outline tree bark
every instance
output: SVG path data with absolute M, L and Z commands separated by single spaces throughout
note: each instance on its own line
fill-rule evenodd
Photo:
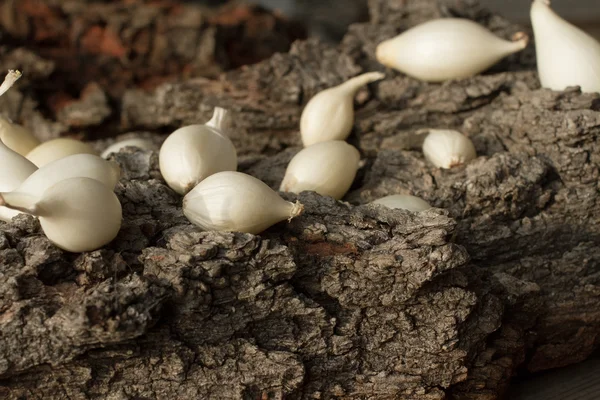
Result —
M 356 122 L 350 141 L 360 149 L 366 162 L 344 203 L 309 192 L 285 197 L 305 204 L 305 214 L 289 223 L 281 223 L 260 235 L 204 232 L 190 224 L 181 213 L 181 199 L 165 185 L 158 170 L 156 152 L 128 149 L 113 156 L 125 172 L 116 190 L 124 209 L 124 225 L 116 241 L 100 251 L 74 255 L 59 251 L 47 241 L 33 217 L 17 217 L 12 224 L 1 224 L 0 345 L 0 395 L 7 399 L 128 398 L 301 399 L 498 399 L 519 368 L 537 371 L 579 362 L 597 348 L 599 327 L 600 201 L 598 189 L 600 97 L 574 88 L 561 93 L 539 88 L 531 47 L 474 78 L 429 85 L 388 70 L 386 79 L 358 93 Z M 298 123 L 303 104 L 317 92 L 366 70 L 384 70 L 372 58 L 377 42 L 433 17 L 458 16 L 474 19 L 505 38 L 523 29 L 483 10 L 474 1 L 370 0 L 371 22 L 353 26 L 337 48 L 314 40 L 295 43 L 288 54 L 277 54 L 261 63 L 222 75 L 218 80 L 200 79 L 162 85 L 152 93 L 133 88 L 124 94 L 119 112 L 123 129 L 162 132 L 185 124 L 207 122 L 214 106 L 226 107 L 233 115 L 229 133 L 240 153 L 240 168 L 278 189 L 288 161 L 299 149 Z M 459 129 L 474 141 L 479 157 L 465 166 L 442 171 L 426 162 L 418 148 L 423 128 Z M 367 204 L 378 197 L 399 193 L 419 195 L 437 208 L 416 213 Z

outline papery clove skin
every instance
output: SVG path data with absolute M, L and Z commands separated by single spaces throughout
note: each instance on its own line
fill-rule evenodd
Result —
M 199 124 L 182 127 L 169 135 L 161 147 L 159 154 L 159 163 L 161 174 L 169 186 L 179 194 L 184 195 L 206 178 L 215 173 L 225 171 L 235 171 L 237 167 L 237 152 L 231 140 L 223 133 L 222 126 L 225 120 L 226 110 L 216 107 L 212 119 L 204 125 Z
M 149 140 L 141 138 L 133 138 L 131 139 L 127 139 L 120 141 L 116 142 L 108 147 L 101 153 L 101 157 L 107 159 L 112 153 L 118 153 L 122 149 L 128 147 L 135 147 L 144 150 L 153 150 L 155 147 L 153 143 Z
M 6 119 L 7 118 L 0 117 L 0 140 L 8 147 L 14 151 L 24 156 L 25 156 L 32 150 L 40 144 L 40 141 L 32 134 L 30 130 L 18 124 L 13 123 Z
M 41 197 L 19 192 L 0 193 L 0 204 L 10 208 L 37 216 L 44 232 L 48 239 L 58 247 L 69 252 L 80 252 L 96 250 L 109 243 L 118 235 L 122 220 L 122 210 L 121 205 L 115 193 L 99 181 L 88 178 L 72 178 L 63 180 L 48 188 Z
M 410 195 L 391 195 L 376 200 L 371 203 L 376 204 L 380 204 L 393 209 L 404 209 L 409 211 L 416 212 L 423 211 L 431 208 L 431 205 L 424 200 L 418 197 Z
M 561 91 L 571 86 L 579 86 L 583 92 L 600 92 L 600 43 L 593 37 L 562 18 L 551 9 L 549 0 L 533 0 L 530 15 L 535 38 L 538 73 L 542 87 L 554 90 Z
M 0 192 L 6 192 L 14 190 L 19 186 L 32 174 L 38 169 L 34 164 L 21 155 L 9 148 L 0 140 Z M 0 206 L 0 221 L 10 222 L 13 217 L 19 214 L 20 212 Z
M 225 231 L 234 231 L 257 234 L 277 223 L 286 220 L 290 220 L 300 215 L 303 211 L 303 206 L 299 203 L 293 203 L 286 201 L 267 185 L 258 179 L 243 173 L 232 171 L 214 173 L 202 181 L 183 198 L 183 212 L 190 222 L 204 230 Z
M 422 148 L 424 155 L 431 163 L 437 167 L 447 169 L 467 163 L 477 157 L 475 147 L 470 139 L 458 131 L 441 129 L 431 129 L 424 140 Z
M 350 79 L 340 85 L 321 91 L 308 102 L 301 115 L 300 128 L 302 141 L 305 147 L 320 142 L 334 140 L 345 140 L 351 132 L 354 122 L 354 98 L 358 90 L 369 83 L 383 79 L 385 74 L 378 72 L 369 72 Z
M 471 20 L 458 18 L 444 18 L 431 20 L 412 28 L 393 38 L 380 43 L 376 50 L 376 58 L 383 65 L 395 69 L 419 80 L 430 82 L 440 82 L 453 79 L 467 78 L 478 74 L 486 70 L 508 55 L 521 51 L 527 46 L 529 39 L 525 33 L 521 32 L 515 34 L 512 41 L 503 40 L 482 26 Z
M 339 200 L 346 194 L 353 182 L 360 163 L 360 154 L 355 147 L 341 140 L 322 142 L 306 147 L 294 156 L 288 165 L 285 175 L 280 187 L 280 191 L 298 193 L 305 191 L 314 191 L 324 196 L 330 196 Z
M 26 158 L 33 162 L 36 166 L 41 167 L 49 163 L 68 156 L 76 154 L 92 154 L 97 155 L 97 152 L 88 144 L 78 140 L 66 138 L 57 138 L 42 143 L 27 154 Z
M 90 154 L 77 154 L 65 157 L 45 165 L 33 173 L 19 186 L 13 190 L 25 193 L 41 196 L 47 189 L 62 180 L 79 177 L 83 177 L 96 180 L 104 184 L 109 189 L 113 191 L 120 177 L 120 167 L 116 162 L 105 160 L 98 156 Z

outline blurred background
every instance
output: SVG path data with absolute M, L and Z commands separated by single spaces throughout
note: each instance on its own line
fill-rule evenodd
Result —
M 330 40 L 339 40 L 344 33 L 347 26 L 356 21 L 366 20 L 367 16 L 366 0 L 248 0 L 248 2 L 260 5 L 271 10 L 277 10 L 287 17 L 301 21 L 308 27 L 309 33 Z M 552 0 L 552 6 L 561 16 L 583 28 L 596 36 L 600 38 L 600 0 Z M 480 0 L 483 5 L 517 22 L 528 25 L 530 0 Z M 226 3 L 226 0 L 188 0 L 199 2 L 212 6 Z

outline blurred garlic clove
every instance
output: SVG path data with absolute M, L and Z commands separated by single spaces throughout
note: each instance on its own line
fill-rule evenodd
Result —
M 467 163 L 477 157 L 475 148 L 471 140 L 460 132 L 452 130 L 445 130 L 431 129 L 428 134 L 423 143 L 422 150 L 426 158 L 437 167 L 448 169 L 457 166 Z
M 33 162 L 36 166 L 41 167 L 49 163 L 68 156 L 76 154 L 97 154 L 95 150 L 88 144 L 78 140 L 63 138 L 57 138 L 42 143 L 27 154 L 26 158 Z
M 436 82 L 473 76 L 486 70 L 508 55 L 521 51 L 527 46 L 529 40 L 526 34 L 520 32 L 514 36 L 514 41 L 507 41 L 499 38 L 482 26 L 468 19 L 452 18 L 443 18 L 429 21 L 412 28 L 393 38 L 380 43 L 376 50 L 376 58 L 381 64 L 397 70 L 422 81 Z
M 0 117 L 0 140 L 2 140 L 7 147 L 20 154 L 25 156 L 33 149 L 40 144 L 40 141 L 26 128 L 18 124 L 12 123 L 7 119 Z
M 138 138 L 131 139 L 127 139 L 117 142 L 113 144 L 108 147 L 102 152 L 101 157 L 107 159 L 112 153 L 118 153 L 122 149 L 128 147 L 136 147 L 143 150 L 152 150 L 155 148 L 154 144 L 150 141 L 146 139 Z
M 431 208 L 431 205 L 424 200 L 418 197 L 410 195 L 391 195 L 376 200 L 371 203 L 376 204 L 380 204 L 393 209 L 404 209 L 409 211 L 416 212 L 423 211 Z
M 6 192 L 15 190 L 19 186 L 32 174 L 38 169 L 34 164 L 21 155 L 9 148 L 0 140 L 0 192 Z M 13 217 L 19 214 L 20 212 L 0 206 L 0 221 L 10 222 Z
M 385 75 L 379 72 L 372 72 L 363 74 L 353 78 L 338 86 L 330 88 L 320 92 L 309 101 L 302 112 L 300 124 L 301 135 L 304 146 L 309 146 L 316 143 L 333 140 L 345 140 L 351 132 L 354 122 L 354 111 L 353 104 L 355 95 L 359 89 L 369 83 L 383 79 Z
M 207 177 L 218 172 L 227 171 L 235 171 L 237 167 L 237 152 L 231 140 L 224 135 L 221 128 L 226 116 L 226 110 L 216 107 L 212 118 L 206 125 L 192 125 L 180 128 L 167 137 L 159 152 L 159 163 L 161 174 L 169 186 L 178 193 L 184 195 Z
M 562 18 L 551 9 L 549 0 L 533 0 L 530 15 L 534 33 L 539 77 L 542 87 L 560 91 L 570 86 L 580 86 L 583 92 L 600 92 L 600 43 L 591 36 Z
M 103 183 L 110 191 L 114 189 L 120 177 L 120 167 L 115 161 L 107 161 L 95 155 L 89 154 L 77 154 L 65 157 L 47 164 L 40 168 L 28 177 L 21 185 L 13 190 L 37 196 L 41 196 L 50 187 L 62 180 L 79 177 L 83 177 L 93 179 Z
M 228 231 L 235 231 L 258 234 L 276 223 L 298 217 L 303 211 L 303 206 L 299 203 L 292 203 L 284 200 L 273 190 L 263 182 L 249 175 L 232 171 L 225 171 L 216 173 L 206 178 L 183 198 L 183 212 L 190 222 L 205 230 Z
M 360 161 L 360 155 L 357 149 L 344 141 L 338 140 L 318 143 L 305 148 L 293 157 L 288 166 L 283 180 L 280 187 L 280 191 L 298 193 L 305 191 L 314 191 L 324 196 L 330 196 L 339 200 L 344 196 L 351 186 L 358 170 Z
M 38 217 L 42 228 L 48 239 L 63 250 L 74 252 L 93 251 L 111 242 L 117 235 L 120 229 L 122 217 L 122 210 L 121 205 L 116 195 L 102 183 L 94 179 L 78 177 L 62 180 L 50 187 L 40 196 L 16 192 L 0 193 L 0 204 Z

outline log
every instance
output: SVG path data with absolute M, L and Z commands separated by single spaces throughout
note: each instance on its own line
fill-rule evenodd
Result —
M 359 148 L 366 162 L 344 202 L 307 192 L 285 197 L 305 204 L 305 214 L 289 223 L 280 223 L 260 235 L 204 232 L 190 224 L 181 213 L 181 198 L 168 188 L 158 173 L 157 152 L 128 149 L 112 156 L 125 172 L 116 190 L 124 209 L 124 225 L 117 239 L 107 247 L 91 253 L 69 254 L 54 248 L 43 235 L 35 219 L 23 215 L 0 227 L 0 396 L 9 399 L 125 398 L 290 399 L 460 399 L 489 400 L 501 398 L 511 377 L 521 371 L 539 371 L 582 361 L 598 347 L 600 281 L 598 159 L 600 95 L 581 93 L 576 87 L 557 93 L 539 87 L 532 47 L 477 77 L 429 85 L 388 70 L 386 79 L 358 93 L 356 122 L 350 141 Z M 119 114 L 122 130 L 164 132 L 184 124 L 205 122 L 216 105 L 232 110 L 231 136 L 240 154 L 240 168 L 277 189 L 290 158 L 299 150 L 298 124 L 302 106 L 314 94 L 361 72 L 384 69 L 374 61 L 373 52 L 377 42 L 433 17 L 458 16 L 474 19 L 504 38 L 524 29 L 484 10 L 474 0 L 370 0 L 371 22 L 352 26 L 340 46 L 310 40 L 293 44 L 291 50 L 254 65 L 226 73 L 216 80 L 199 79 L 163 84 L 151 93 L 133 87 L 124 93 Z M 423 128 L 455 128 L 473 138 L 479 157 L 465 166 L 441 171 L 425 161 L 418 147 Z M 415 214 L 368 203 L 379 197 L 399 192 L 421 196 L 436 208 Z

